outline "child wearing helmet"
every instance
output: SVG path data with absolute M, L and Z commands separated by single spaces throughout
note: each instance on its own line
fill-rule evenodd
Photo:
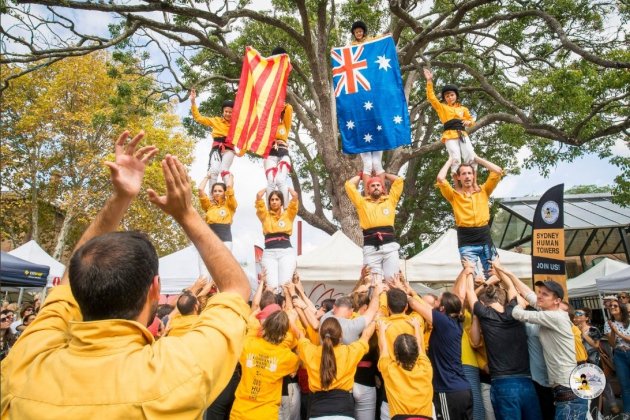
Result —
M 424 75 L 427 81 L 427 99 L 436 111 L 440 120 L 444 126 L 444 130 L 441 139 L 445 146 L 452 161 L 451 168 L 451 175 L 455 175 L 459 166 L 463 163 L 472 165 L 476 173 L 477 165 L 475 162 L 476 155 L 469 137 L 466 132 L 466 129 L 473 126 L 475 121 L 468 109 L 459 103 L 459 94 L 458 87 L 454 85 L 445 85 L 441 90 L 442 101 L 438 100 L 434 92 L 433 85 L 433 75 L 431 71 L 425 68 Z M 475 188 L 478 188 L 475 179 Z
M 230 172 L 230 168 L 234 158 L 234 147 L 226 143 L 226 138 L 229 133 L 234 101 L 230 100 L 224 100 L 222 104 L 222 117 L 205 117 L 200 114 L 196 104 L 196 93 L 193 88 L 190 92 L 193 118 L 196 122 L 211 128 L 213 141 L 209 156 L 208 171 L 208 180 L 210 186 L 215 185 L 220 174 L 225 183 L 231 183 L 228 179 L 232 176 Z

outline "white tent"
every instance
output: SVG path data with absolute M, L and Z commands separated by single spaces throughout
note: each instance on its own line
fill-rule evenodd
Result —
M 55 277 L 61 278 L 63 276 L 65 269 L 64 265 L 52 257 L 44 250 L 43 250 L 35 240 L 32 240 L 9 252 L 9 254 L 33 263 L 49 266 L 50 270 L 47 283 L 47 287 L 52 287 L 52 282 Z
M 453 282 L 461 271 L 460 258 L 458 249 L 457 234 L 456 230 L 450 229 L 423 251 L 406 261 L 406 270 L 408 281 L 439 282 Z M 502 265 L 512 272 L 518 277 L 523 279 L 527 279 L 531 278 L 531 256 L 503 250 L 497 249 Z
M 598 288 L 596 284 L 596 279 L 597 279 L 613 274 L 630 267 L 629 265 L 619 261 L 614 260 L 607 258 L 605 258 L 594 266 L 578 276 L 567 281 L 567 288 L 569 297 L 573 298 L 590 296 L 594 296 L 598 295 Z
M 630 291 L 630 266 L 627 266 L 626 268 L 611 274 L 600 277 L 596 279 L 596 283 L 597 289 L 601 292 L 611 292 Z
M 161 284 L 161 294 L 167 295 L 174 294 L 178 294 L 184 289 L 192 284 L 202 273 L 201 268 L 202 263 L 198 253 L 194 245 L 191 245 L 183 249 L 163 257 L 159 259 L 159 272 Z M 256 283 L 251 274 L 244 270 L 246 273 L 250 282 L 250 286 L 254 287 Z

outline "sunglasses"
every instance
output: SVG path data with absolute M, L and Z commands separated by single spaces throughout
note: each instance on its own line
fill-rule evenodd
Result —
M 628 296 L 619 296 L 620 299 L 627 299 L 630 297 Z
M 575 314 L 575 316 L 584 316 L 585 314 L 585 312 L 581 311 L 576 311 Z
M 613 305 L 610 305 L 611 308 L 619 308 L 619 305 L 615 305 L 617 304 Z

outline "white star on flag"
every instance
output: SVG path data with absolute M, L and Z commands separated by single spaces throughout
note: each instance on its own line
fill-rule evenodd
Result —
M 347 129 L 353 129 L 355 126 L 354 122 L 351 120 L 349 121 L 347 121 L 346 126 Z
M 378 131 L 381 131 L 382 130 L 382 126 L 380 125 L 378 125 L 377 128 Z
M 365 102 L 363 107 L 364 107 L 365 110 L 371 110 L 373 108 L 373 104 L 369 101 L 368 101 L 366 102 Z
M 393 120 L 394 123 L 399 124 L 402 122 L 402 117 L 398 115 L 394 117 Z
M 378 58 L 375 62 L 379 65 L 379 70 L 383 70 L 387 71 L 391 66 L 389 63 L 391 60 L 387 58 L 385 57 L 387 56 L 381 55 L 383 56 L 378 56 Z
M 367 143 L 370 143 L 371 142 L 373 138 L 371 134 L 367 133 L 364 137 L 364 141 Z

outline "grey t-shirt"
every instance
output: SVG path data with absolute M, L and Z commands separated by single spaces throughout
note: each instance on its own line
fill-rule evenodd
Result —
M 347 345 L 351 344 L 359 339 L 366 325 L 366 321 L 364 316 L 360 316 L 352 319 L 348 319 L 339 317 L 335 317 L 339 322 L 341 326 L 342 330 L 342 342 Z M 320 325 L 326 319 L 334 316 L 332 310 L 322 316 L 320 321 Z
M 512 315 L 515 319 L 540 325 L 539 336 L 543 349 L 544 356 L 547 366 L 549 381 L 552 387 L 556 385 L 562 385 L 570 388 L 571 373 L 577 365 L 576 361 L 575 344 L 571 324 L 568 313 L 560 310 L 550 311 L 527 311 L 518 306 L 513 309 Z M 536 294 L 532 292 L 526 296 L 527 301 L 533 306 L 536 304 Z

